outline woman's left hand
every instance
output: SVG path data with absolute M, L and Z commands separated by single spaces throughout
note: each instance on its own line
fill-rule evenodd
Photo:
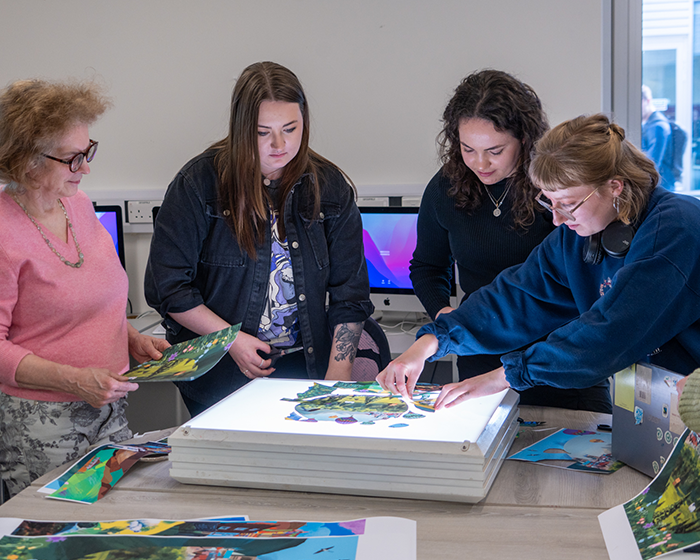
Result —
M 449 408 L 469 399 L 494 394 L 504 390 L 510 387 L 505 376 L 505 369 L 502 367 L 487 373 L 462 381 L 462 382 L 445 385 L 437 399 L 435 405 L 435 411 L 444 408 Z
M 130 354 L 134 359 L 140 363 L 150 360 L 156 360 L 162 358 L 162 351 L 171 346 L 165 339 L 157 338 L 141 334 L 129 324 L 129 332 L 128 341 Z

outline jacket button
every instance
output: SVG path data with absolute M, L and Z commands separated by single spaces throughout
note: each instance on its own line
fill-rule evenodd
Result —
M 322 221 L 324 218 L 325 217 L 323 212 L 320 212 L 319 217 Z
M 292 247 L 295 249 L 297 249 L 299 247 L 299 243 L 297 241 L 293 241 L 292 243 Z
M 223 211 L 223 215 L 227 217 L 230 215 L 230 210 L 227 209 Z
M 313 347 L 309 347 L 307 350 L 308 353 L 311 354 L 312 354 L 314 350 Z
M 300 294 L 298 297 L 299 301 L 305 301 L 306 298 L 304 294 Z

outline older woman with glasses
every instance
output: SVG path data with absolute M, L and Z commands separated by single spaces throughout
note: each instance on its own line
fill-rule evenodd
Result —
M 110 237 L 97 219 L 90 199 L 78 189 L 83 175 L 88 174 L 99 143 L 90 139 L 88 128 L 105 110 L 109 104 L 95 85 L 34 80 L 15 82 L 0 93 L 0 184 L 6 184 L 0 192 L 0 477 L 13 495 L 49 470 L 86 452 L 90 445 L 131 438 L 124 413 L 127 393 L 139 387 L 120 377 L 129 367 L 129 352 L 139 361 L 161 357 L 160 350 L 168 346 L 165 341 L 143 336 L 126 323 L 128 281 Z
M 539 385 L 576 389 L 606 382 L 613 373 L 644 360 L 687 375 L 700 365 L 700 201 L 657 187 L 659 177 L 652 162 L 626 139 L 624 130 L 600 114 L 568 120 L 550 131 L 537 143 L 529 174 L 540 191 L 538 202 L 552 211 L 557 228 L 524 262 L 501 273 L 493 282 L 473 294 L 456 310 L 420 330 L 415 344 L 377 377 L 384 388 L 409 397 L 427 359 L 431 361 L 449 353 L 461 354 L 492 353 L 502 355 L 502 366 L 490 372 L 443 388 L 436 404 L 437 408 L 450 407 L 470 398 L 491 394 L 510 387 L 519 390 Z

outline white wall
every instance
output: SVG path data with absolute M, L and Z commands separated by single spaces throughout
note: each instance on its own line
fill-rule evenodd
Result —
M 115 105 L 90 132 L 100 143 L 99 153 L 82 186 L 95 200 L 122 191 L 125 198 L 149 198 L 162 191 L 185 161 L 225 134 L 231 90 L 237 74 L 252 61 L 273 60 L 290 67 L 300 77 L 309 98 L 312 115 L 312 147 L 344 168 L 364 193 L 420 190 L 438 168 L 435 143 L 441 113 L 459 79 L 477 69 L 489 67 L 510 71 L 537 89 L 553 124 L 580 114 L 601 111 L 603 75 L 603 0 L 265 0 L 117 0 L 109 2 L 90 0 L 0 0 L 0 86 L 25 77 L 96 77 L 107 85 Z M 127 268 L 132 282 L 131 297 L 137 311 L 142 310 L 141 284 L 148 243 L 147 234 L 130 234 Z

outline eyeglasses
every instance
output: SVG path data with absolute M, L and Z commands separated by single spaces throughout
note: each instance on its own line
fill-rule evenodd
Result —
M 71 158 L 67 160 L 61 159 L 45 154 L 41 154 L 47 158 L 64 164 L 69 165 L 70 171 L 74 173 L 78 171 L 82 165 L 85 159 L 88 163 L 92 161 L 97 150 L 98 142 L 96 141 L 90 140 L 90 144 L 88 148 L 85 152 L 79 152 Z
M 539 204 L 553 213 L 556 212 L 567 221 L 576 222 L 575 217 L 573 213 L 585 203 L 600 187 L 598 186 L 579 203 L 570 210 L 558 207 L 554 207 L 549 199 L 545 197 L 542 190 L 535 199 Z

